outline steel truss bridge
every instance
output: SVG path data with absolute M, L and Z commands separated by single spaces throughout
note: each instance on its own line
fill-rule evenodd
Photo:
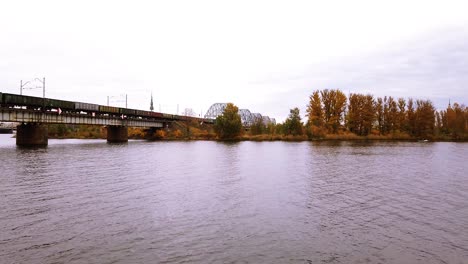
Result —
M 253 113 L 248 109 L 240 109 L 239 108 L 238 113 L 240 115 L 241 119 L 242 122 L 245 127 L 249 127 L 256 123 L 260 121 L 266 126 L 270 124 L 276 124 L 276 122 L 275 118 L 271 118 L 267 116 L 265 116 L 259 113 Z M 204 117 L 208 119 L 215 119 L 220 115 L 222 115 L 227 105 L 227 103 L 215 103 L 209 108 Z

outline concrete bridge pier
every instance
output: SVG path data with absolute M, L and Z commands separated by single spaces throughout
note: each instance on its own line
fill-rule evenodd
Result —
M 20 146 L 29 147 L 44 147 L 48 145 L 48 130 L 46 125 L 39 123 L 22 123 L 21 125 L 17 126 L 16 145 Z
M 107 126 L 107 142 L 112 143 L 123 143 L 128 142 L 128 128 L 125 126 Z

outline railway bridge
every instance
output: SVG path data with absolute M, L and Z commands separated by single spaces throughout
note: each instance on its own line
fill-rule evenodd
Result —
M 107 127 L 107 141 L 112 143 L 115 142 L 128 142 L 128 127 L 141 127 L 146 128 L 149 132 L 168 127 L 173 121 L 186 121 L 192 119 L 199 119 L 203 122 L 212 123 L 213 119 L 197 118 L 147 111 L 84 103 L 59 100 L 55 99 L 0 93 L 0 122 L 16 122 L 21 124 L 17 127 L 16 144 L 19 146 L 46 146 L 48 142 L 47 128 L 46 124 L 67 124 L 98 125 Z

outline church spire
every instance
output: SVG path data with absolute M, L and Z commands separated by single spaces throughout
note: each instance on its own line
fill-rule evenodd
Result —
M 150 109 L 150 111 L 153 111 L 154 110 L 153 101 L 153 96 L 151 92 L 151 94 Z

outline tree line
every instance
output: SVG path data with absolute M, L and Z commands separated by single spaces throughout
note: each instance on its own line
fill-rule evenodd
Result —
M 309 98 L 309 103 L 307 107 L 307 122 L 304 128 L 310 137 L 322 137 L 327 134 L 333 134 L 349 132 L 359 136 L 378 135 L 387 136 L 434 139 L 435 138 L 443 138 L 462 139 L 466 137 L 468 117 L 468 108 L 457 103 L 449 104 L 446 110 L 437 111 L 430 100 L 395 98 L 391 96 L 377 97 L 370 94 L 351 93 L 348 98 L 341 90 L 326 90 L 315 90 Z
M 250 127 L 247 133 L 251 135 L 271 134 L 297 137 L 301 139 L 306 136 L 310 139 L 324 138 L 342 135 L 353 135 L 360 138 L 365 137 L 396 139 L 430 139 L 453 140 L 468 140 L 468 107 L 457 103 L 449 104 L 445 110 L 437 111 L 430 100 L 397 98 L 390 96 L 376 97 L 371 94 L 350 93 L 348 97 L 338 89 L 315 90 L 310 96 L 306 111 L 307 123 L 302 122 L 299 107 L 291 109 L 288 117 L 284 123 L 265 125 L 259 120 Z M 223 114 L 215 121 L 215 130 L 220 138 L 235 138 L 243 133 L 241 122 L 237 114 L 237 107 L 230 103 Z

